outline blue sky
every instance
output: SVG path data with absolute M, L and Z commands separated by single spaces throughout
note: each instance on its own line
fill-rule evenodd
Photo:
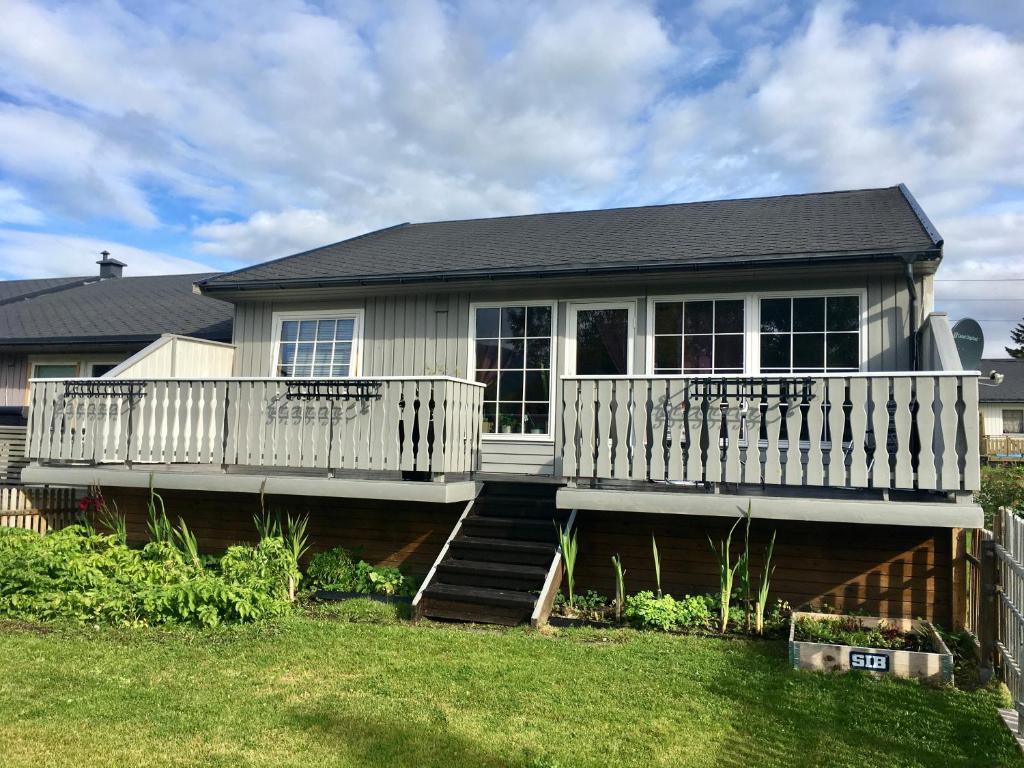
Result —
M 230 269 L 405 221 L 908 184 L 945 236 L 947 257 L 937 285 L 937 308 L 983 321 L 990 355 L 999 354 L 1024 307 L 1024 3 L 953 0 L 922 2 L 781 2 L 777 0 L 702 0 L 692 3 L 650 2 L 317 2 L 32 2 L 5 0 L 0 35 L 0 278 L 92 273 L 97 252 L 104 247 L 129 264 L 128 274 Z

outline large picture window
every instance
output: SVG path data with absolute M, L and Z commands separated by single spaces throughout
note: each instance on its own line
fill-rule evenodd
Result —
M 476 380 L 486 385 L 483 406 L 483 431 L 490 433 L 520 435 L 524 434 L 545 435 L 549 433 L 551 372 L 552 310 L 550 305 L 511 305 L 477 308 L 475 312 L 475 329 L 474 348 Z
M 359 320 L 358 316 L 339 314 L 330 316 L 284 318 L 280 320 L 278 346 L 274 375 L 293 378 L 344 377 L 354 375 L 356 346 Z
M 1024 433 L 1024 409 L 1002 409 L 1003 434 L 1013 434 Z
M 714 300 L 658 301 L 654 303 L 654 374 L 683 374 L 742 373 L 744 369 L 744 301 L 740 298 Z
M 816 296 L 818 297 L 760 298 L 760 370 L 766 373 L 827 372 L 857 372 L 860 368 L 860 298 L 856 296 Z

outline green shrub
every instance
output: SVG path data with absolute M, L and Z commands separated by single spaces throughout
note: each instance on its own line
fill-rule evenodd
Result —
M 711 598 L 703 595 L 691 596 L 687 595 L 683 599 L 676 602 L 676 624 L 681 628 L 691 630 L 707 630 L 712 629 L 716 606 Z
M 318 553 L 311 558 L 306 573 L 311 588 L 332 591 L 365 594 L 380 594 L 410 596 L 415 594 L 416 584 L 414 580 L 403 575 L 399 569 L 387 567 L 375 567 L 362 560 L 356 561 L 350 552 L 342 548 L 338 547 Z
M 985 467 L 982 472 L 981 486 L 974 496 L 975 501 L 983 508 L 986 527 L 991 528 L 998 509 L 1003 507 L 1024 515 L 1024 466 L 1009 466 Z
M 130 549 L 113 536 L 99 535 L 85 526 L 72 526 L 44 536 L 25 531 L 0 530 L 0 616 L 28 620 L 62 620 L 129 625 L 155 625 L 181 622 L 211 627 L 225 622 L 258 620 L 281 613 L 288 605 L 281 597 L 287 582 L 277 577 L 277 553 L 284 545 L 263 543 L 255 548 L 239 547 L 221 573 L 206 570 L 201 562 L 186 559 L 172 541 L 165 538 L 150 543 L 141 549 Z
M 654 629 L 667 630 L 675 628 L 677 621 L 677 605 L 675 600 L 670 594 L 657 597 L 650 591 L 643 591 L 626 598 L 624 615 L 627 622 L 640 629 Z

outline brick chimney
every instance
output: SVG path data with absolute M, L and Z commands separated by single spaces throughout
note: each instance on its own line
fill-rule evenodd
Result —
M 116 259 L 110 257 L 110 253 L 105 250 L 101 252 L 101 259 L 96 262 L 100 267 L 99 275 L 100 279 L 118 278 L 122 277 L 122 272 L 126 264 Z

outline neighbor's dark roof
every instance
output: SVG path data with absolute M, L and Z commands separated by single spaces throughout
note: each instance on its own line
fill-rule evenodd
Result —
M 985 382 L 984 376 L 993 370 L 1004 375 L 1003 383 L 995 387 L 983 384 L 979 388 L 979 401 L 984 402 L 1013 402 L 1024 403 L 1024 359 L 983 359 L 979 366 L 983 377 L 980 381 Z
M 94 278 L 80 277 L 64 277 L 33 279 L 0 281 L 0 304 L 4 304 L 25 299 L 31 297 L 77 285 L 81 285 Z
M 888 188 L 601 210 L 401 225 L 208 279 L 201 284 L 204 290 L 346 284 L 542 274 L 569 274 L 715 266 L 813 259 L 845 259 L 883 254 L 927 252 L 933 259 L 941 256 L 941 238 L 903 185 Z
M 230 340 L 233 306 L 226 302 L 196 294 L 191 290 L 194 282 L 212 275 L 202 274 L 114 278 L 72 287 L 0 306 L 0 345 L 41 343 L 86 342 L 108 343 L 118 341 L 148 342 L 167 332 L 216 340 Z

